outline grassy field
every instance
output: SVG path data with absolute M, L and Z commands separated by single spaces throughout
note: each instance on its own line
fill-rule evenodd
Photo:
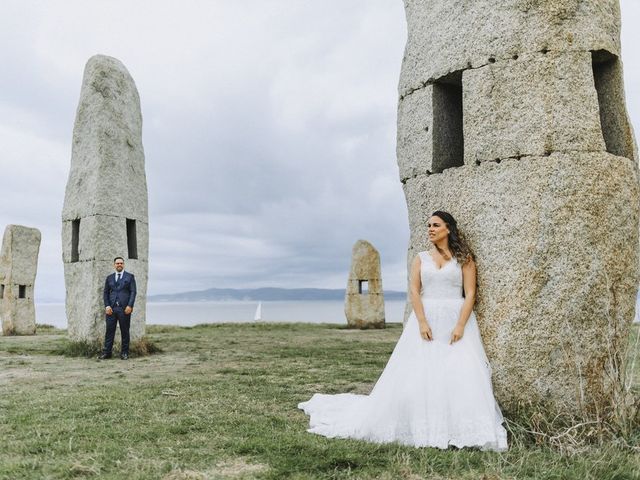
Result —
M 226 324 L 191 327 L 149 327 L 148 336 L 164 353 L 123 361 L 118 359 L 103 361 L 60 355 L 69 347 L 64 331 L 41 327 L 37 337 L 0 337 L 0 479 L 81 478 L 120 479 L 160 479 L 285 478 L 480 479 L 640 479 L 640 450 L 615 444 L 588 447 L 569 453 L 530 444 L 516 434 L 507 453 L 454 450 L 418 449 L 393 445 L 380 446 L 352 440 L 330 440 L 306 433 L 308 418 L 295 406 L 316 392 L 368 392 L 380 373 L 402 329 L 398 324 L 379 331 L 352 331 L 329 325 Z

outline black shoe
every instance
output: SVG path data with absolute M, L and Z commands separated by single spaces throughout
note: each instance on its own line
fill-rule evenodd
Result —
M 120 359 L 123 360 L 128 360 L 129 358 L 129 357 L 128 353 L 123 353 L 120 355 Z
M 108 353 L 101 353 L 98 357 L 99 360 L 109 359 L 112 358 L 112 354 Z

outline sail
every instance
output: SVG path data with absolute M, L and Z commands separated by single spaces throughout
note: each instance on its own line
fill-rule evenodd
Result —
M 262 320 L 262 305 L 260 301 L 257 306 L 256 311 L 254 317 L 254 321 L 258 321 Z

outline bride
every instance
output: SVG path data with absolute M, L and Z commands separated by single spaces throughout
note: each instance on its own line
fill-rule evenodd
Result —
M 334 395 L 316 394 L 308 401 L 298 405 L 310 418 L 310 432 L 332 438 L 356 438 L 378 443 L 396 442 L 417 447 L 478 447 L 489 450 L 507 450 L 507 438 L 502 415 L 493 394 L 490 367 L 483 348 L 473 307 L 476 293 L 476 267 L 470 250 L 458 232 L 455 219 L 448 213 L 437 210 L 428 221 L 428 235 L 433 247 L 430 251 L 420 252 L 413 261 L 410 278 L 410 295 L 413 311 L 383 372 L 369 395 L 341 394 Z

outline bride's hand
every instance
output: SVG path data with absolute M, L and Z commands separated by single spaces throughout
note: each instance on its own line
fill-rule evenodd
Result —
M 450 343 L 450 345 L 458 341 L 463 337 L 464 331 L 464 326 L 462 326 L 458 324 L 456 324 L 456 325 L 452 332 Z
M 432 340 L 432 332 L 430 327 L 426 321 L 424 322 L 420 322 L 419 329 L 420 327 L 420 334 L 423 339 L 428 341 Z

